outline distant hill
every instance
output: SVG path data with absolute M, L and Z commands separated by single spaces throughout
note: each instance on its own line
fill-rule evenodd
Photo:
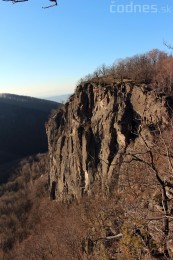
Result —
M 57 102 L 62 103 L 66 102 L 71 95 L 72 94 L 66 94 L 62 95 L 58 95 L 45 98 L 48 100 Z
M 49 115 L 53 109 L 56 109 L 59 105 L 59 103 L 41 99 L 31 97 L 14 95 L 12 94 L 0 94 L 0 164 L 4 163 L 23 157 L 33 154 L 47 151 L 47 139 L 45 131 L 45 123 L 48 119 Z

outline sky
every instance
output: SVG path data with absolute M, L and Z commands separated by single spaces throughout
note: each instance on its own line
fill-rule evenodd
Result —
M 39 97 L 47 97 L 55 95 L 60 95 L 68 93 L 73 93 L 77 83 L 80 78 L 92 72 L 102 64 L 111 65 L 115 60 L 146 52 L 154 48 L 169 51 L 163 43 L 165 41 L 173 45 L 173 33 L 172 29 L 173 21 L 173 0 L 167 0 L 92 0 L 59 0 L 57 7 L 42 10 L 42 6 L 50 5 L 48 0 L 30 0 L 27 2 L 14 4 L 0 0 L 0 93 L 9 93 Z

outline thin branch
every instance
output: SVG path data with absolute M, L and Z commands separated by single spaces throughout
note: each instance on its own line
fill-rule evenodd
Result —
M 99 160 L 104 162 L 105 164 L 109 165 L 109 162 L 107 162 L 103 159 L 99 157 L 98 158 Z M 91 158 L 95 161 L 95 159 L 92 155 L 88 154 Z M 110 166 L 120 165 L 117 163 L 113 164 L 110 164 Z
M 96 243 L 101 240 L 112 240 L 116 239 L 117 240 L 121 239 L 123 235 L 122 234 L 122 233 L 119 234 L 114 236 L 110 236 L 99 238 L 93 241 L 95 243 Z
M 54 4 L 44 7 L 41 8 L 46 9 L 47 9 L 58 5 L 57 0 L 48 0 L 55 3 Z
M 172 216 L 167 215 L 158 217 L 154 218 L 150 218 L 146 220 L 152 221 L 157 220 L 155 221 L 160 220 L 167 218 L 168 219 L 173 219 L 173 216 Z
M 172 162 L 170 158 L 170 154 L 167 146 L 164 138 L 163 137 L 162 131 L 161 130 L 159 126 L 158 124 L 159 133 L 160 131 L 160 136 L 162 140 L 165 147 L 166 152 L 169 166 L 173 174 L 173 166 Z
M 164 41 L 164 45 L 170 49 L 173 49 L 173 45 L 170 44 Z
M 12 2 L 13 4 L 18 3 L 25 2 L 29 0 L 3 0 L 1 1 Z
M 50 0 L 49 1 L 54 3 L 52 4 L 41 8 L 45 9 L 53 7 L 58 5 L 57 0 Z M 13 4 L 25 2 L 30 1 L 28 0 L 1 0 L 7 2 L 12 2 Z

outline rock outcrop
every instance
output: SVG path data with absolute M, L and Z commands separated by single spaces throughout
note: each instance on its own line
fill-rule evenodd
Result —
M 134 145 L 141 127 L 149 132 L 152 127 L 159 122 L 163 127 L 167 125 L 169 116 L 169 110 L 168 101 L 165 95 L 156 95 L 154 91 L 146 89 L 145 85 L 137 86 L 130 82 L 116 83 L 109 85 L 101 85 L 94 83 L 84 83 L 78 86 L 74 94 L 70 97 L 68 102 L 54 113 L 47 124 L 47 130 L 50 161 L 50 172 L 49 176 L 50 188 L 50 195 L 52 199 L 56 199 L 61 201 L 72 200 L 74 197 L 78 199 L 85 194 L 92 194 L 96 183 L 100 188 L 104 194 L 110 193 L 115 189 L 119 179 L 119 168 L 121 164 L 122 157 L 130 145 Z

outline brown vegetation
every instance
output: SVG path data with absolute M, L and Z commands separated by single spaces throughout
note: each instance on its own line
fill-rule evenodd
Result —
M 95 70 L 93 74 L 89 74 L 82 79 L 80 79 L 79 83 L 92 80 L 92 81 L 96 81 L 100 83 L 105 81 L 108 82 L 112 82 L 116 80 L 122 81 L 125 79 L 129 79 L 139 84 L 142 83 L 149 85 L 151 88 L 155 89 L 159 92 L 164 91 L 168 93 L 173 93 L 173 57 L 167 53 L 156 49 L 154 49 L 144 54 L 138 55 L 115 62 L 112 66 L 103 65 Z
M 30 157 L 25 160 L 21 161 L 17 168 L 11 168 L 13 175 L 8 183 L 0 186 L 0 210 L 1 214 L 0 219 L 0 228 L 1 254 L 4 252 L 8 255 L 8 253 L 13 247 L 17 243 L 19 243 L 29 235 L 33 227 L 38 220 L 37 215 L 30 215 L 31 208 L 38 207 L 39 199 L 37 199 L 49 194 L 45 191 L 47 190 L 47 177 L 45 173 L 47 172 L 47 162 L 46 164 L 47 155 L 38 155 L 34 157 Z
M 131 147 L 125 156 L 123 166 L 121 170 L 124 173 L 121 175 L 120 188 L 126 192 L 126 198 L 124 197 L 122 202 L 127 211 L 129 225 L 132 227 L 132 222 L 136 233 L 141 238 L 151 257 L 152 256 L 159 259 L 172 259 L 172 241 L 171 239 L 173 230 L 172 221 L 173 217 L 172 213 L 172 198 L 173 200 L 172 191 L 173 185 L 172 181 L 173 167 L 173 148 L 172 144 L 173 136 L 173 127 L 171 121 L 169 126 L 165 131 L 158 122 L 151 132 L 151 137 L 145 138 L 143 129 L 139 134 L 138 146 L 134 147 Z
M 94 197 L 84 197 L 79 201 L 75 201 L 70 204 L 65 204 L 49 200 L 47 192 L 47 176 L 44 174 L 47 170 L 47 166 L 42 163 L 47 161 L 45 156 L 43 161 L 37 158 L 37 162 L 23 164 L 22 170 L 18 176 L 5 185 L 1 186 L 1 202 L 0 206 L 1 212 L 0 224 L 1 252 L 2 259 L 14 259 L 18 260 L 23 259 L 34 260 L 39 259 L 74 260 L 79 259 L 83 260 L 118 259 L 118 260 L 125 259 L 171 259 L 172 255 L 172 234 L 173 230 L 172 221 L 173 217 L 172 212 L 172 149 L 172 123 L 165 131 L 158 125 L 152 132 L 152 137 L 146 141 L 141 131 L 139 139 L 139 146 L 135 147 L 132 146 L 127 152 L 120 170 L 120 174 L 119 187 L 112 196 L 106 198 L 100 193 L 99 186 L 95 186 Z

